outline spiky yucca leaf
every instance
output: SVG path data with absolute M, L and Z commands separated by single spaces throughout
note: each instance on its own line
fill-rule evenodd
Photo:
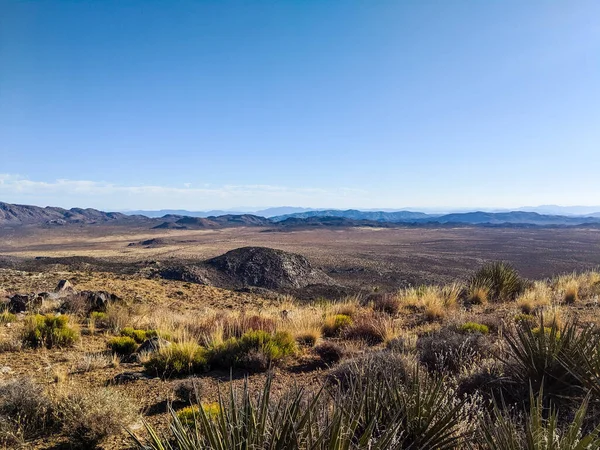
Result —
M 493 412 L 482 420 L 479 439 L 476 444 L 471 442 L 470 448 L 481 450 L 595 450 L 600 449 L 600 427 L 599 427 L 584 435 L 583 426 L 590 397 L 586 397 L 577 411 L 573 419 L 566 428 L 560 428 L 558 412 L 554 407 L 550 407 L 549 412 L 544 409 L 543 391 L 541 389 L 537 397 L 530 391 L 530 405 L 529 414 L 526 418 L 524 426 L 520 426 L 515 418 L 511 417 L 496 405 Z
M 554 322 L 550 327 L 546 326 L 542 317 L 537 328 L 533 329 L 527 326 L 518 326 L 511 332 L 505 333 L 505 338 L 508 345 L 508 357 L 502 358 L 506 364 L 511 377 L 523 386 L 531 386 L 536 394 L 542 389 L 550 396 L 558 394 L 564 395 L 568 391 L 572 392 L 580 386 L 577 380 L 561 362 L 566 355 L 573 357 L 581 353 L 576 322 L 569 322 L 560 329 Z

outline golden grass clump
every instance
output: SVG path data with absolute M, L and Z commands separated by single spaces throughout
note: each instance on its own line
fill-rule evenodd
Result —
M 532 314 L 551 305 L 553 297 L 551 288 L 544 282 L 536 281 L 532 287 L 521 294 L 516 301 L 517 305 L 523 314 Z

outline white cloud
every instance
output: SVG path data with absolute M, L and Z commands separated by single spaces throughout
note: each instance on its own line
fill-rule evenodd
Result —
M 368 198 L 368 192 L 359 189 L 341 188 L 337 189 L 303 188 L 255 184 L 251 185 L 233 185 L 193 187 L 192 183 L 184 183 L 182 187 L 151 185 L 123 185 L 99 181 L 59 179 L 51 182 L 30 180 L 22 176 L 11 174 L 0 174 L 0 199 L 5 202 L 68 207 L 79 206 L 114 210 L 135 209 L 217 209 L 253 205 L 265 206 L 278 205 L 305 205 L 321 207 L 339 206 L 341 207 L 354 205 L 356 198 Z

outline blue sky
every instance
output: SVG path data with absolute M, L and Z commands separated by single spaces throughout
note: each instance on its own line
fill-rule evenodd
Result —
M 600 204 L 600 2 L 531 0 L 347 1 L 308 0 L 248 1 L 0 1 L 0 200 L 30 204 L 125 209 L 187 208 L 196 210 L 248 206 L 280 206 L 389 208 L 412 207 L 512 207 L 541 204 Z

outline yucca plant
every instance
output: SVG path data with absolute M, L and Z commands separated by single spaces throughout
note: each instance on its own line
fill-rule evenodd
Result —
M 513 300 L 525 290 L 525 283 L 513 266 L 505 262 L 500 262 L 489 263 L 480 268 L 471 278 L 469 282 L 469 288 L 470 292 L 475 292 L 481 290 L 486 292 L 489 299 L 493 301 L 509 301 Z
M 588 433 L 584 432 L 584 423 L 590 397 L 586 397 L 572 419 L 566 427 L 561 427 L 557 409 L 551 406 L 547 411 L 543 406 L 543 393 L 541 389 L 537 396 L 530 390 L 530 404 L 529 413 L 525 420 L 525 424 L 521 425 L 517 419 L 510 416 L 496 405 L 491 415 L 487 415 L 482 421 L 477 444 L 470 443 L 470 448 L 481 450 L 595 450 L 600 449 L 600 426 Z
M 592 393 L 592 399 L 600 403 L 600 335 L 594 327 L 589 326 L 582 329 L 576 338 L 572 347 L 571 351 L 562 353 L 559 359 L 561 363 L 579 382 L 583 386 Z
M 464 402 L 455 399 L 454 392 L 442 377 L 433 379 L 416 369 L 406 381 L 391 374 L 384 378 L 370 377 L 360 377 L 350 380 L 349 385 L 340 391 L 335 401 L 352 417 L 359 422 L 355 430 L 363 435 L 367 431 L 375 439 L 385 436 L 390 442 L 389 449 L 433 449 L 446 450 L 460 448 L 466 431 L 461 427 L 465 418 Z
M 565 364 L 567 357 L 571 365 L 578 365 L 583 351 L 583 342 L 578 333 L 576 322 L 569 322 L 560 329 L 555 322 L 546 327 L 542 316 L 538 327 L 532 329 L 528 326 L 518 326 L 505 334 L 505 339 L 508 345 L 508 355 L 502 358 L 507 367 L 507 371 L 513 380 L 519 382 L 521 387 L 530 386 L 536 394 L 543 390 L 550 397 L 557 395 L 573 394 L 581 385 L 576 378 Z
M 421 383 L 417 380 L 407 388 L 391 380 L 364 380 L 352 385 L 349 391 L 345 389 L 325 395 L 323 390 L 310 394 L 301 389 L 295 389 L 275 401 L 271 396 L 272 377 L 268 376 L 261 395 L 255 399 L 251 394 L 246 381 L 240 394 L 230 387 L 229 396 L 220 396 L 217 416 L 211 415 L 203 408 L 195 408 L 193 417 L 183 422 L 171 410 L 171 423 L 167 435 L 161 436 L 147 423 L 148 443 L 131 434 L 138 448 L 146 450 L 247 450 L 351 450 L 452 449 L 460 447 L 463 435 L 458 429 L 463 416 L 461 402 L 449 403 L 452 395 L 442 380 Z

